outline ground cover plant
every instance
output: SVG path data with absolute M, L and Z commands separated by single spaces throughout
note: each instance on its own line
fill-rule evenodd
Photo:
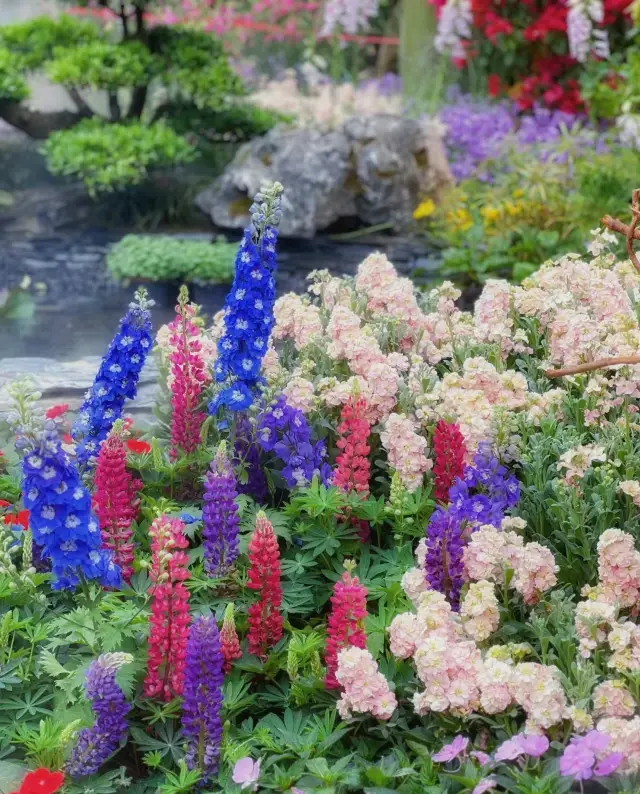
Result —
M 640 768 L 640 628 L 637 623 L 640 594 L 640 427 L 637 423 L 640 275 L 633 246 L 640 209 L 635 198 L 633 224 L 613 220 L 593 237 L 590 254 L 569 254 L 543 266 L 520 285 L 488 281 L 471 314 L 458 311 L 452 283 L 422 295 L 379 253 L 365 259 L 354 278 L 312 273 L 307 294 L 275 297 L 281 185 L 259 193 L 237 254 L 234 280 L 224 308 L 206 328 L 183 288 L 172 323 L 153 330 L 153 308 L 140 291 L 120 325 L 75 419 L 64 404 L 38 409 L 37 383 L 14 383 L 11 433 L 0 459 L 1 538 L 0 543 L 0 778 L 5 791 L 122 792 L 394 792 L 564 792 L 595 779 L 615 791 L 637 791 Z M 152 354 L 161 364 L 157 422 L 143 437 L 126 415 L 141 369 Z M 625 235 L 631 258 L 618 258 L 607 249 L 617 232 Z

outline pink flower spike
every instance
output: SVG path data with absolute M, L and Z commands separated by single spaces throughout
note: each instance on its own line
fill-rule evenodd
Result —
M 432 756 L 432 760 L 441 763 L 449 762 L 465 752 L 469 742 L 468 738 L 461 735 L 457 735 L 452 742 L 442 747 L 440 751 Z
M 605 777 L 615 772 L 625 758 L 624 754 L 620 752 L 613 752 L 604 757 L 596 766 L 594 770 L 596 776 Z
M 235 763 L 232 774 L 232 779 L 236 784 L 240 785 L 241 789 L 248 789 L 254 792 L 257 788 L 257 782 L 259 778 L 261 761 L 260 759 L 254 762 L 250 757 L 244 757 Z
M 479 782 L 474 788 L 472 794 L 483 794 L 487 791 L 496 787 L 497 785 L 497 780 L 493 777 L 487 777 Z
M 520 734 L 520 744 L 525 755 L 536 758 L 542 756 L 549 748 L 550 743 L 548 739 L 545 735 L 525 734 Z
M 482 751 L 473 751 L 469 754 L 479 762 L 481 766 L 484 766 L 490 764 L 492 760 L 490 755 Z

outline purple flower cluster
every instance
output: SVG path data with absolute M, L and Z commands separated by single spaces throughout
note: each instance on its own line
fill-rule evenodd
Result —
M 33 533 L 34 546 L 38 548 L 41 556 L 50 560 L 54 578 L 53 589 L 75 589 L 81 578 L 98 581 L 105 586 L 117 588 L 120 584 L 120 569 L 113 561 L 110 550 L 102 548 L 102 540 L 98 522 L 91 510 L 91 495 L 82 484 L 78 470 L 62 447 L 58 430 L 52 421 L 48 421 L 43 431 L 34 437 L 19 436 L 16 445 L 23 452 L 22 469 L 23 477 L 22 488 L 25 507 L 30 510 L 30 527 Z
M 105 761 L 117 750 L 127 733 L 128 728 L 126 717 L 132 706 L 126 701 L 124 694 L 116 682 L 116 673 L 122 665 L 130 662 L 134 659 L 130 654 L 120 653 L 107 653 L 102 655 L 89 666 L 85 682 L 85 691 L 96 717 L 94 726 L 81 729 L 67 766 L 68 773 L 73 777 L 80 777 L 96 773 Z
M 255 440 L 252 426 L 250 421 L 245 415 L 239 414 L 237 420 L 235 429 L 234 458 L 234 465 L 241 468 L 246 476 L 246 482 L 238 481 L 238 492 L 252 496 L 259 503 L 265 503 L 268 493 L 267 480 L 260 464 L 260 450 Z
M 258 442 L 264 451 L 274 453 L 285 465 L 281 472 L 289 488 L 307 486 L 314 476 L 318 476 L 323 484 L 329 485 L 333 471 L 324 460 L 327 454 L 324 440 L 311 443 L 311 430 L 302 411 L 289 406 L 284 395 L 280 395 L 261 417 L 258 428 Z
M 187 740 L 186 762 L 189 769 L 199 768 L 202 773 L 201 784 L 207 784 L 211 776 L 217 773 L 222 733 L 221 708 L 223 700 L 222 688 L 223 682 L 223 666 L 224 662 L 217 625 L 214 617 L 200 617 L 192 624 L 187 644 L 183 696 L 182 731 Z
M 604 754 L 610 743 L 610 736 L 594 729 L 582 736 L 574 736 L 566 747 L 559 763 L 560 774 L 564 776 L 570 776 L 579 781 L 587 780 L 595 776 L 605 777 L 616 771 L 624 759 L 624 755 L 618 751 Z M 596 755 L 601 758 L 598 762 Z
M 85 463 L 97 456 L 101 444 L 108 434 L 116 420 L 121 417 L 125 400 L 135 398 L 140 374 L 152 345 L 150 307 L 153 303 L 147 300 L 145 290 L 139 290 L 126 315 L 121 321 L 119 330 L 113 339 L 103 359 L 93 384 L 80 407 L 77 419 L 73 427 L 73 435 L 77 442 L 76 453 L 79 463 Z
M 207 474 L 205 480 L 203 515 L 203 538 L 204 564 L 207 575 L 214 577 L 220 576 L 227 572 L 238 556 L 238 534 L 240 521 L 237 504 L 235 500 L 238 494 L 236 477 L 223 445 L 221 445 L 210 465 L 210 470 Z
M 458 478 L 449 489 L 449 507 L 440 506 L 434 512 L 426 529 L 427 551 L 425 559 L 426 578 L 430 586 L 446 595 L 454 609 L 458 609 L 461 589 L 464 582 L 463 573 L 463 552 L 468 536 L 478 525 L 489 524 L 499 527 L 507 509 L 517 505 L 520 493 L 519 483 L 494 456 L 488 443 L 481 443 L 472 464 L 466 467 L 462 478 Z

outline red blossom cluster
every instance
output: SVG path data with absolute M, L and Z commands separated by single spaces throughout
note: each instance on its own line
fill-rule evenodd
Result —
M 370 464 L 368 457 L 371 448 L 367 443 L 371 430 L 370 422 L 366 419 L 368 408 L 366 401 L 361 398 L 349 400 L 344 406 L 341 413 L 341 421 L 336 430 L 340 437 L 337 442 L 337 446 L 342 452 L 337 456 L 335 469 L 333 477 L 333 484 L 347 492 L 353 489 L 367 499 L 369 492 Z
M 30 512 L 27 508 L 14 513 L 12 512 L 7 513 L 1 517 L 4 524 L 11 526 L 11 525 L 20 526 L 26 531 L 29 527 L 29 522 Z M 0 508 L 11 508 L 14 506 L 11 503 L 5 500 L 0 500 Z
M 188 556 L 184 550 L 189 546 L 184 534 L 184 525 L 182 521 L 162 515 L 154 520 L 149 529 L 151 540 L 152 563 L 150 573 L 152 584 L 149 592 L 152 597 L 147 672 L 144 684 L 145 697 L 157 697 L 166 702 L 182 694 L 184 682 L 184 672 L 189 623 L 189 593 L 184 583 L 188 576 Z
M 227 604 L 222 627 L 220 631 L 220 636 L 221 648 L 224 660 L 224 671 L 226 675 L 231 671 L 233 662 L 242 657 L 242 653 L 235 623 L 233 608 L 233 603 Z
M 134 478 L 132 474 L 126 467 L 127 452 L 122 423 L 116 422 L 112 430 L 101 446 L 95 472 L 93 506 L 99 521 L 104 546 L 111 549 L 114 561 L 119 565 L 123 580 L 129 583 L 133 570 L 134 551 L 132 523 L 137 517 L 139 502 L 137 491 L 141 489 L 142 482 Z
M 325 688 L 340 688 L 335 674 L 338 666 L 338 655 L 340 651 L 349 646 L 354 646 L 362 649 L 366 648 L 366 636 L 364 628 L 364 621 L 367 616 L 367 590 L 359 581 L 358 577 L 352 575 L 350 564 L 342 576 L 336 583 L 331 598 L 331 612 L 328 619 L 325 652 L 326 673 L 325 682 Z
M 248 607 L 249 630 L 247 636 L 249 652 L 265 660 L 269 648 L 277 644 L 283 636 L 283 628 L 281 610 L 282 596 L 280 562 L 280 554 L 277 540 L 272 526 L 264 512 L 258 512 L 256 523 L 248 548 L 249 566 L 247 588 L 259 592 L 259 600 Z
M 199 327 L 192 321 L 196 314 L 196 307 L 192 304 L 187 303 L 188 298 L 187 294 L 181 294 L 179 303 L 176 307 L 176 317 L 169 325 L 171 350 L 169 357 L 172 378 L 171 383 L 171 404 L 172 408 L 171 439 L 172 445 L 170 453 L 172 459 L 176 458 L 181 450 L 187 454 L 193 452 L 200 445 L 200 431 L 206 415 L 199 407 L 203 386 L 210 380 L 202 354 L 201 333 Z
M 449 491 L 456 478 L 463 476 L 465 456 L 467 452 L 463 436 L 458 425 L 440 420 L 434 430 L 433 441 L 435 460 L 433 471 L 435 487 L 434 492 L 435 498 L 442 503 L 449 503 Z
M 53 772 L 43 768 L 39 768 L 29 772 L 25 776 L 18 791 L 13 792 L 10 794 L 55 794 L 62 786 L 64 782 L 64 774 L 61 772 Z

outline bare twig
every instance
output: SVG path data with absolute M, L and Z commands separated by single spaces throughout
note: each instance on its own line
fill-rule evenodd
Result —
M 640 220 L 640 189 L 635 189 L 632 193 L 632 202 L 631 207 L 632 217 L 632 221 L 630 225 L 625 224 L 609 215 L 605 215 L 601 220 L 602 225 L 615 232 L 625 236 L 627 251 L 631 261 L 636 269 L 640 272 L 640 262 L 637 257 L 633 247 L 633 243 L 634 239 L 640 239 L 640 231 L 637 227 Z
M 601 359 L 586 363 L 565 368 L 545 371 L 545 375 L 549 378 L 554 378 L 561 377 L 583 373 L 615 366 L 640 364 L 640 355 L 634 356 L 626 356 Z

